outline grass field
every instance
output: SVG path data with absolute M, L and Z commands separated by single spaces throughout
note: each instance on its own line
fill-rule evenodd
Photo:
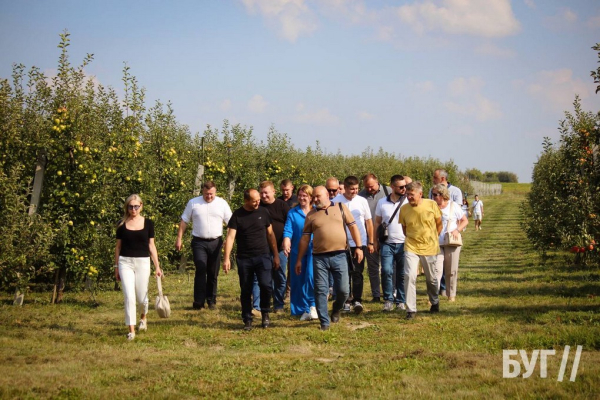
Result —
M 28 293 L 23 307 L 13 307 L 11 294 L 1 294 L 0 317 L 0 398 L 231 398 L 366 398 L 373 399 L 422 398 L 491 398 L 600 398 L 600 271 L 570 267 L 563 255 L 555 255 L 542 264 L 527 242 L 519 224 L 519 205 L 529 185 L 510 185 L 501 196 L 484 198 L 485 216 L 480 233 L 474 231 L 472 222 L 465 233 L 456 303 L 441 302 L 441 313 L 429 315 L 423 276 L 419 277 L 417 319 L 405 322 L 403 312 L 382 313 L 382 305 L 367 304 L 367 311 L 360 316 L 348 315 L 326 332 L 320 332 L 318 321 L 300 322 L 286 314 L 273 315 L 271 328 L 243 332 L 238 298 L 239 290 L 236 272 L 220 276 L 219 310 L 191 310 L 193 276 L 169 274 L 163 286 L 172 303 L 173 315 L 161 321 L 151 309 L 148 332 L 138 334 L 134 342 L 126 342 L 121 292 L 104 291 L 97 294 L 99 305 L 95 307 L 88 293 L 67 293 L 63 305 L 50 306 L 51 293 Z M 548 378 L 540 378 L 539 360 L 531 378 L 503 379 L 503 349 L 556 349 L 556 355 L 548 358 Z M 565 345 L 573 347 L 563 381 L 556 381 Z M 576 345 L 584 346 L 575 382 L 569 381 Z M 155 284 L 151 283 L 151 299 L 155 297 Z

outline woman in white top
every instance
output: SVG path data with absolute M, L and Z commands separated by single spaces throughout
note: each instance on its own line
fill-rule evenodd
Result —
M 441 184 L 437 184 L 432 189 L 432 196 L 440 208 L 442 215 L 443 228 L 439 236 L 440 252 L 437 259 L 438 286 L 443 272 L 445 276 L 446 290 L 449 301 L 455 301 L 457 285 L 457 278 L 461 246 L 450 246 L 445 244 L 444 237 L 448 231 L 455 239 L 459 236 L 461 231 L 468 225 L 468 219 L 462 209 L 462 205 L 450 200 L 450 196 L 447 187 Z

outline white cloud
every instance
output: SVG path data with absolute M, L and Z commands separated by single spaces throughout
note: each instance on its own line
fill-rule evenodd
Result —
M 309 34 L 317 29 L 316 17 L 306 4 L 304 0 L 242 0 L 248 12 L 252 14 L 258 13 L 263 16 L 269 25 L 275 29 L 283 38 L 291 42 L 295 42 L 300 36 Z
M 369 9 L 363 0 L 320 0 L 317 2 L 324 14 L 336 17 L 340 17 L 354 24 L 367 23 L 374 23 L 378 18 L 378 12 Z
M 428 81 L 417 82 L 412 84 L 412 85 L 418 92 L 425 93 L 433 92 L 435 90 L 435 86 L 434 82 L 428 80 Z
M 461 77 L 454 80 L 448 84 L 448 90 L 449 94 L 453 99 L 444 103 L 445 108 L 450 112 L 462 115 L 474 117 L 478 120 L 482 122 L 495 119 L 502 117 L 502 112 L 499 104 L 487 98 L 481 93 L 485 83 L 480 77 L 474 77 L 466 79 Z
M 556 111 L 562 111 L 571 109 L 576 94 L 582 99 L 589 98 L 591 93 L 588 84 L 580 79 L 574 78 L 571 69 L 560 69 L 558 70 L 547 70 L 538 72 L 534 78 L 526 84 L 526 89 L 529 95 L 546 104 Z
M 375 117 L 375 115 L 367 112 L 366 111 L 362 111 L 358 113 L 358 118 L 362 121 L 369 121 L 374 119 Z
M 248 108 L 251 112 L 256 113 L 263 113 L 266 109 L 268 103 L 262 96 L 257 94 L 252 97 L 248 102 Z
M 220 103 L 219 107 L 221 111 L 226 111 L 230 109 L 232 103 L 230 99 L 225 99 Z
M 513 58 L 516 54 L 514 50 L 506 48 L 502 48 L 492 43 L 488 42 L 480 45 L 475 48 L 475 52 L 482 55 L 495 57 L 500 58 Z
M 397 14 L 401 21 L 409 25 L 419 33 L 431 31 L 440 31 L 451 34 L 463 34 L 487 37 L 503 37 L 517 33 L 520 29 L 520 25 L 513 13 L 509 0 L 443 0 L 439 1 L 427 0 L 422 2 L 396 8 Z
M 600 28 L 600 15 L 592 17 L 590 17 L 587 22 L 587 26 L 592 29 L 595 29 Z
M 535 9 L 536 8 L 536 4 L 535 4 L 534 0 L 524 0 L 525 4 L 531 9 Z
M 569 8 L 562 8 L 557 14 L 552 16 L 546 17 L 544 21 L 544 25 L 549 29 L 556 31 L 573 26 L 577 22 L 578 18 L 577 14 Z
M 306 112 L 296 115 L 292 120 L 298 123 L 317 125 L 337 125 L 341 119 L 338 116 L 334 115 L 330 112 L 328 108 L 324 108 L 311 112 Z M 304 108 L 301 109 L 304 110 Z

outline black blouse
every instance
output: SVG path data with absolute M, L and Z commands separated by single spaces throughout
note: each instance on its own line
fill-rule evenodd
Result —
M 128 230 L 125 223 L 118 227 L 116 233 L 116 238 L 121 240 L 121 245 L 120 256 L 131 257 L 149 257 L 150 255 L 149 243 L 150 239 L 155 237 L 154 224 L 152 220 L 145 218 L 144 221 L 144 227 L 140 230 Z

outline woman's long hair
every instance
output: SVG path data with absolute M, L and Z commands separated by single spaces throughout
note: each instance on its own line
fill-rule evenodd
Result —
M 130 216 L 129 209 L 129 205 L 131 201 L 137 200 L 140 204 L 141 205 L 143 205 L 143 202 L 141 198 L 138 194 L 132 194 L 125 200 L 124 207 L 124 214 L 122 219 L 118 224 L 117 229 L 121 226 L 126 223 Z

